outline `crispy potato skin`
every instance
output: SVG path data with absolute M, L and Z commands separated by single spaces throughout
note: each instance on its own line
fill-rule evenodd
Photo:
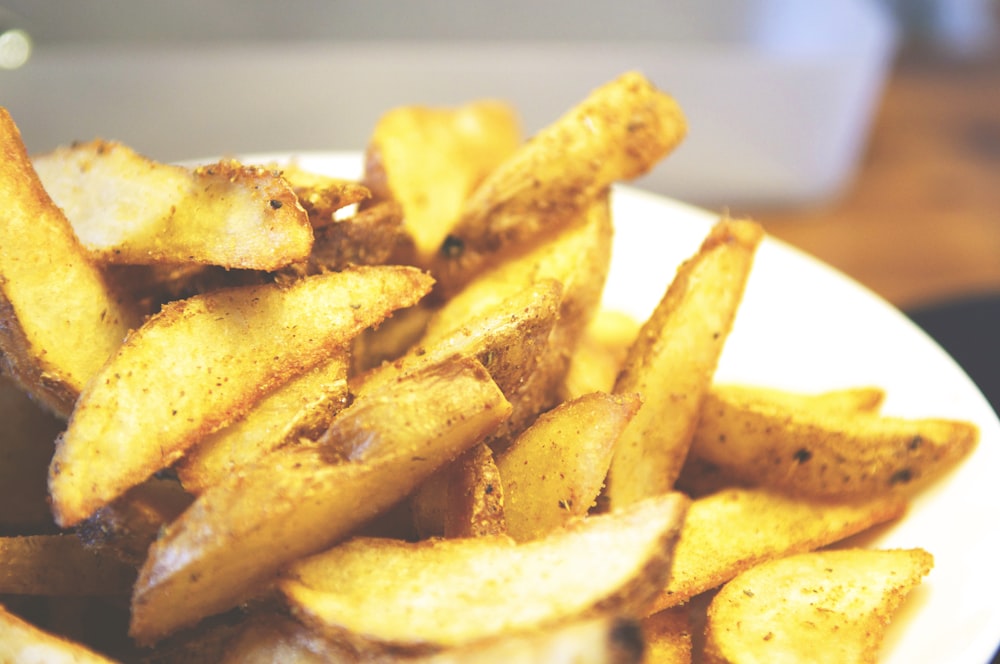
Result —
M 596 195 L 616 181 L 631 179 L 645 173 L 682 140 L 688 127 L 678 104 L 637 72 L 629 72 L 594 90 L 587 98 L 536 135 L 488 175 L 467 200 L 457 223 L 442 243 L 431 269 L 442 293 L 451 294 L 483 268 L 503 255 L 505 249 L 530 242 L 541 233 L 574 223 Z
M 33 397 L 60 416 L 67 416 L 84 385 L 116 350 L 130 329 L 140 323 L 135 309 L 118 297 L 80 244 L 66 218 L 43 187 L 22 142 L 19 131 L 7 110 L 0 107 L 0 306 L 0 370 L 13 376 Z
M 614 385 L 615 393 L 640 393 L 644 403 L 621 437 L 610 469 L 607 493 L 612 506 L 618 506 L 672 489 L 687 457 L 705 396 L 709 390 L 719 358 L 736 316 L 758 247 L 764 236 L 764 230 L 753 221 L 723 219 L 713 227 L 696 254 L 682 265 L 649 319 L 644 323 L 630 349 Z

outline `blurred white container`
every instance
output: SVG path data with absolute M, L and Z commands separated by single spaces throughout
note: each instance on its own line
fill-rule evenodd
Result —
M 702 205 L 801 204 L 835 196 L 848 183 L 865 142 L 871 116 L 894 53 L 894 27 L 874 3 L 863 0 L 675 0 L 477 3 L 398 3 L 370 0 L 363 3 L 305 3 L 311 12 L 341 11 L 293 23 L 297 3 L 205 3 L 199 20 L 181 23 L 173 3 L 147 3 L 147 16 L 123 3 L 120 11 L 86 13 L 87 1 L 64 6 L 59 25 L 35 19 L 38 45 L 30 62 L 16 71 L 0 71 L 0 103 L 12 112 L 32 152 L 95 136 L 123 140 L 156 159 L 171 160 L 223 153 L 281 150 L 361 150 L 377 116 L 391 106 L 414 103 L 453 104 L 484 96 L 506 98 L 518 108 L 529 133 L 550 122 L 594 87 L 628 69 L 639 69 L 678 99 L 689 116 L 690 135 L 679 150 L 638 184 L 654 191 Z M 264 11 L 283 11 L 284 22 Z M 242 23 L 231 22 L 232 12 L 240 12 Z M 31 9 L 24 10 L 31 31 Z

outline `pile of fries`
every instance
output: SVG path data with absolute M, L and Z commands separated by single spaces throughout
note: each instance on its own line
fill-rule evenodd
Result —
M 645 174 L 683 140 L 687 123 L 676 101 L 635 72 L 606 83 L 527 141 L 512 108 L 485 100 L 457 108 L 402 107 L 377 119 L 359 182 L 308 172 L 295 163 L 245 164 L 230 159 L 193 168 L 152 162 L 121 143 L 95 139 L 29 158 L 12 117 L 0 108 L 0 460 L 0 659 L 15 661 L 33 651 L 76 662 L 550 661 L 673 662 L 813 661 L 819 651 L 839 662 L 873 660 L 892 612 L 934 564 L 923 549 L 880 551 L 827 546 L 901 516 L 913 495 L 972 451 L 979 432 L 967 421 L 892 418 L 878 412 L 885 393 L 876 386 L 800 395 L 760 386 L 718 384 L 713 378 L 764 232 L 754 221 L 721 218 L 677 273 L 647 321 L 600 308 L 613 240 L 611 185 Z

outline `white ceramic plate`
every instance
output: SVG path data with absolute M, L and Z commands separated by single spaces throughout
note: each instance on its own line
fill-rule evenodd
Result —
M 989 661 L 1000 639 L 1000 423 L 984 397 L 956 363 L 935 343 L 893 307 L 835 270 L 777 240 L 767 239 L 760 248 L 746 294 L 717 372 L 717 379 L 812 391 L 859 385 L 878 385 L 887 389 L 886 412 L 910 417 L 935 416 L 968 419 L 979 425 L 982 437 L 972 457 L 920 496 L 903 520 L 858 540 L 868 547 L 924 547 L 936 557 L 933 571 L 907 601 L 888 633 L 881 661 L 897 664 L 938 663 L 979 664 Z M 612 267 L 605 293 L 604 304 L 644 319 L 662 296 L 678 264 L 695 251 L 715 218 L 706 211 L 622 186 L 613 194 L 616 232 Z M 302 154 L 295 157 L 303 167 L 346 177 L 357 176 L 361 162 L 358 154 Z M 274 155 L 256 155 L 245 159 L 273 160 Z

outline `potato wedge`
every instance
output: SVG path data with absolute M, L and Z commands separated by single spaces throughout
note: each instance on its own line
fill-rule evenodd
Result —
M 47 500 L 46 481 L 47 469 L 54 449 L 53 442 L 65 426 L 64 422 L 39 406 L 11 380 L 0 375 L 0 478 L 0 534 L 42 532 L 54 528 Z
M 475 444 L 509 414 L 509 405 L 479 362 L 457 357 L 360 398 L 341 411 L 319 443 L 289 446 L 273 452 L 256 465 L 203 492 L 183 515 L 168 526 L 152 548 L 136 582 L 132 605 L 131 633 L 139 643 L 151 643 L 180 628 L 233 607 L 248 596 L 259 592 L 278 570 L 297 559 L 329 547 L 368 520 L 398 502 L 438 468 Z
M 607 192 L 603 192 L 584 211 L 582 224 L 572 226 L 539 244 L 481 274 L 441 307 L 429 321 L 420 345 L 432 345 L 443 337 L 451 334 L 481 312 L 508 299 L 512 294 L 551 278 L 563 285 L 559 317 L 545 348 L 538 351 L 531 370 L 521 382 L 515 392 L 505 392 L 515 408 L 514 414 L 490 443 L 496 449 L 502 449 L 541 412 L 554 406 L 563 399 L 558 389 L 563 383 L 573 349 L 598 307 L 610 262 L 610 243 L 613 232 Z
M 498 456 L 496 462 L 504 492 L 507 533 L 518 542 L 535 539 L 577 517 L 585 515 L 595 503 L 601 492 L 617 439 L 640 407 L 641 401 L 638 395 L 613 395 L 597 392 L 562 404 L 541 415 Z
M 771 490 L 733 488 L 692 501 L 676 551 L 672 577 L 652 604 L 653 612 L 679 605 L 698 594 L 719 586 L 743 571 L 759 563 L 789 554 L 814 550 L 902 516 L 907 503 L 899 497 L 886 497 L 863 501 L 832 501 L 797 499 Z
M 448 499 L 444 517 L 444 535 L 451 538 L 472 537 L 506 533 L 505 502 L 503 489 L 492 451 L 486 444 L 479 444 L 464 454 L 455 462 L 449 465 Z
M 135 577 L 134 568 L 109 555 L 88 549 L 81 540 L 71 534 L 58 534 L 0 538 L 0 594 L 63 596 L 106 596 L 111 595 L 128 596 Z
M 278 613 L 265 613 L 250 617 L 228 645 L 220 663 L 226 664 L 361 664 L 362 660 L 349 648 L 338 645 L 324 638 L 295 620 Z
M 583 519 L 544 538 L 518 545 L 505 536 L 433 540 L 411 543 L 388 539 L 356 538 L 292 565 L 279 586 L 299 617 L 337 640 L 354 645 L 363 651 L 428 652 L 470 644 L 506 633 L 542 629 L 576 619 L 609 614 L 639 615 L 648 604 L 651 588 L 664 582 L 669 573 L 671 554 L 688 501 L 682 494 L 676 493 L 647 500 L 620 512 Z
M 80 244 L 62 211 L 46 192 L 26 152 L 18 129 L 7 110 L 0 107 L 0 372 L 11 374 L 34 398 L 61 416 L 67 416 L 84 385 L 119 347 L 130 328 L 137 326 L 140 319 L 130 304 L 116 294 Z
M 24 620 L 0 605 L 0 661 L 22 664 L 115 664 L 114 661 L 86 647 L 45 631 Z
M 847 549 L 806 553 L 775 560 L 750 569 L 726 584 L 709 605 L 705 649 L 706 661 L 713 664 L 763 663 L 800 661 L 837 663 L 875 663 L 885 630 L 896 610 L 933 566 L 933 556 L 922 549 L 873 550 Z
M 521 142 L 521 128 L 516 112 L 505 102 L 482 100 L 451 108 L 419 106 L 397 107 L 383 114 L 376 123 L 366 151 L 364 181 L 378 198 L 398 201 L 404 211 L 406 229 L 413 239 L 416 265 L 427 266 L 456 221 L 467 198 L 481 181 L 516 150 Z
M 644 664 L 691 664 L 693 647 L 692 628 L 691 621 L 685 606 L 659 612 L 647 617 L 641 621 L 641 628 L 646 644 L 646 652 L 643 660 Z
M 693 460 L 706 462 L 740 482 L 770 486 L 796 495 L 840 497 L 865 497 L 891 492 L 912 493 L 964 457 L 977 445 L 978 429 L 970 422 L 941 419 L 912 419 L 884 416 L 864 410 L 829 407 L 836 394 L 809 400 L 742 390 L 719 391 L 709 398 L 689 453 Z M 864 394 L 854 395 L 863 400 Z
M 711 455 L 702 455 L 697 451 L 706 445 L 714 447 L 721 444 L 720 436 L 732 436 L 732 441 L 741 441 L 746 434 L 745 430 L 734 428 L 734 423 L 749 424 L 755 411 L 792 412 L 802 410 L 808 412 L 828 411 L 830 418 L 847 417 L 862 413 L 876 414 L 884 401 L 886 391 L 877 387 L 852 387 L 816 393 L 804 393 L 750 385 L 718 384 L 712 386 L 703 403 L 700 419 L 689 452 L 675 486 L 693 497 L 705 495 L 730 486 L 752 486 L 760 484 L 759 480 L 741 469 L 731 473 L 727 463 L 720 465 L 711 460 Z M 783 421 L 775 421 L 775 433 L 783 431 L 785 425 Z M 778 488 L 785 486 L 784 480 L 778 479 L 773 484 L 763 483 Z
M 399 662 L 430 664 L 638 664 L 645 662 L 643 636 L 636 620 L 622 616 L 603 615 L 597 617 L 571 621 L 542 631 L 508 634 L 463 647 L 451 649 L 427 656 L 405 657 L 396 658 Z
M 286 444 L 293 443 L 300 437 L 315 438 L 325 430 L 336 413 L 346 405 L 348 399 L 347 380 L 349 359 L 345 350 L 336 352 L 327 360 L 280 386 L 264 397 L 243 417 L 229 425 L 202 438 L 174 467 L 186 491 L 198 494 L 232 474 L 252 465 L 269 452 Z
M 193 169 L 151 161 L 121 143 L 99 140 L 62 147 L 32 160 L 44 186 L 56 204 L 63 209 L 82 245 L 100 262 L 121 264 L 190 263 L 270 271 L 307 258 L 313 243 L 312 225 L 293 191 L 277 171 L 227 160 Z
M 284 289 L 271 285 L 222 290 L 170 304 L 136 330 L 80 396 L 65 433 L 59 439 L 48 478 L 56 522 L 65 527 L 75 524 L 160 469 L 169 466 L 202 437 L 234 422 L 270 391 L 342 351 L 361 330 L 382 320 L 396 309 L 414 304 L 430 289 L 431 279 L 416 269 L 400 267 L 369 267 L 311 277 Z
M 673 98 L 658 90 L 639 73 L 629 72 L 592 91 L 588 97 L 533 137 L 488 175 L 465 203 L 459 220 L 438 249 L 432 270 L 444 294 L 452 293 L 506 250 L 536 238 L 540 234 L 578 221 L 596 196 L 614 182 L 634 178 L 648 171 L 681 141 L 687 129 L 683 114 Z
M 643 397 L 643 405 L 619 440 L 609 473 L 607 493 L 611 506 L 619 506 L 672 489 L 682 467 L 698 422 L 703 400 L 711 384 L 717 363 L 739 307 L 757 247 L 764 236 L 763 229 L 754 222 L 724 219 L 714 226 L 695 255 L 683 264 L 651 316 L 643 325 L 616 381 L 614 391 L 618 393 L 638 392 Z

